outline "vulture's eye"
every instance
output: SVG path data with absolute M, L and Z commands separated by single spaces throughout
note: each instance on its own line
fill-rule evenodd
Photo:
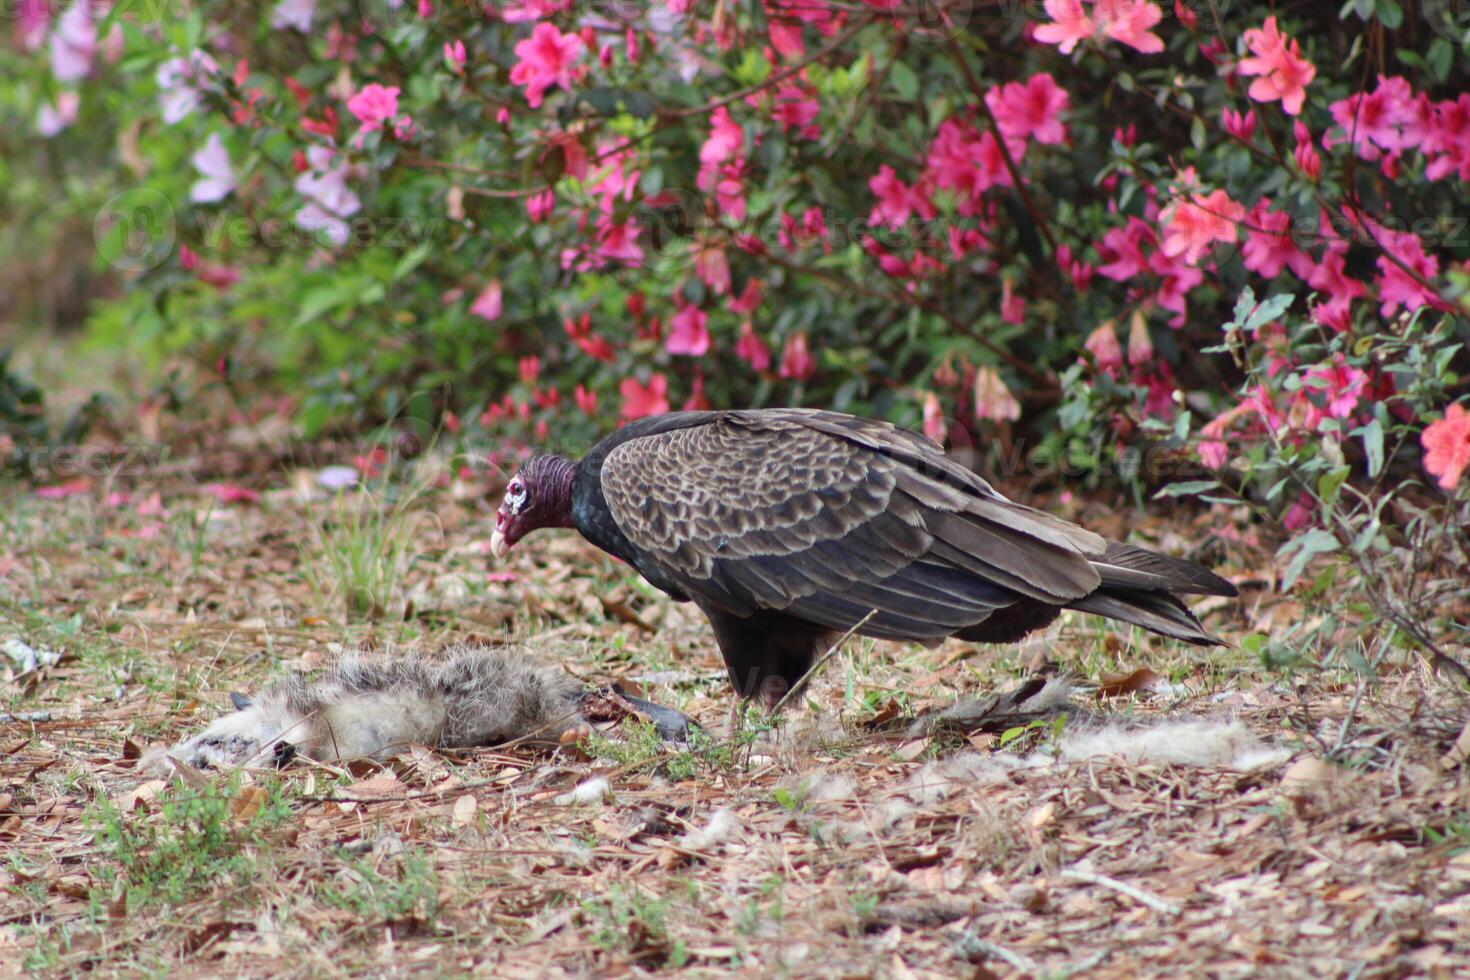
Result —
M 523 508 L 527 501 L 527 493 L 524 484 L 518 480 L 514 480 L 508 486 L 506 492 L 506 501 L 512 513 L 517 513 Z

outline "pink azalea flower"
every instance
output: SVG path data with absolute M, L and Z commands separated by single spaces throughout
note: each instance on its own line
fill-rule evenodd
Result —
M 1036 27 L 1033 37 L 1043 43 L 1058 45 L 1062 54 L 1070 54 L 1079 42 L 1091 38 L 1095 30 L 1094 21 L 1088 16 L 1081 0 L 1044 0 L 1044 10 L 1053 22 Z
M 598 255 L 601 259 L 636 268 L 641 266 L 644 255 L 643 249 L 636 243 L 642 229 L 638 221 L 632 218 L 622 223 L 613 223 L 606 214 L 599 219 L 598 228 Z
M 582 413 L 589 416 L 595 415 L 598 404 L 598 397 L 596 391 L 590 391 L 579 383 L 574 390 L 574 402 Z
M 87 76 L 98 49 L 96 29 L 91 17 L 92 3 L 77 0 L 68 4 L 56 22 L 50 38 L 50 62 L 52 75 L 58 82 L 69 82 L 78 81 Z
M 1024 297 L 1015 294 L 1012 280 L 1005 278 L 1002 285 L 1002 297 L 1000 307 L 1000 318 L 1005 322 L 1017 325 L 1023 324 L 1026 304 Z
M 228 153 L 218 133 L 212 133 L 206 141 L 205 145 L 191 156 L 191 162 L 202 177 L 191 186 L 190 199 L 195 203 L 216 203 L 234 191 L 237 185 Z
M 58 93 L 54 103 L 43 104 L 37 112 L 36 123 L 37 133 L 45 139 L 54 137 L 72 125 L 77 119 L 80 106 L 80 95 L 75 92 L 64 91 Z
M 1313 522 L 1315 513 L 1311 497 L 1304 491 L 1293 504 L 1287 509 L 1282 518 L 1283 529 L 1293 533 L 1300 531 L 1310 526 Z
M 1341 252 L 1328 250 L 1312 269 L 1308 279 L 1308 286 L 1327 298 L 1326 302 L 1317 304 L 1313 310 L 1315 320 L 1340 332 L 1346 332 L 1351 329 L 1351 301 L 1366 296 L 1367 288 L 1363 283 L 1344 274 L 1345 261 Z
M 729 308 L 731 312 L 746 315 L 752 314 L 761 306 L 764 297 L 762 280 L 755 278 L 750 278 L 746 283 L 740 295 L 729 300 Z
M 1098 0 L 1094 12 L 1097 21 L 1102 24 L 1104 36 L 1144 53 L 1158 53 L 1164 50 L 1163 39 L 1149 30 L 1162 20 L 1162 10 L 1154 3 L 1147 0 Z
M 541 374 L 541 363 L 539 357 L 532 355 L 519 359 L 518 364 L 518 376 L 523 383 L 529 386 L 535 386 Z
M 503 299 L 502 286 L 499 280 L 495 279 L 486 285 L 478 295 L 470 307 L 471 313 L 487 321 L 494 321 L 502 315 L 503 309 Z
M 1061 144 L 1066 140 L 1067 130 L 1060 117 L 1069 107 L 1069 94 L 1047 73 L 1037 73 L 1024 82 L 1011 82 L 999 88 L 993 88 L 986 93 L 985 100 L 1008 143 L 1022 143 L 1030 137 L 1040 144 Z
M 1426 305 L 1434 305 L 1438 298 L 1434 291 L 1425 287 L 1398 263 L 1405 265 L 1425 281 L 1431 282 L 1439 275 L 1439 260 L 1434 256 L 1426 255 L 1419 237 L 1412 233 L 1383 232 L 1383 248 L 1400 261 L 1396 263 L 1387 255 L 1380 255 L 1376 261 L 1380 274 L 1377 280 L 1380 314 L 1386 318 L 1391 317 L 1400 307 L 1410 312 Z
M 467 62 L 467 52 L 463 39 L 456 39 L 451 42 L 445 42 L 443 46 L 443 56 L 447 67 L 453 74 L 462 74 Z
M 780 377 L 803 382 L 810 379 L 815 373 L 816 367 L 814 359 L 810 353 L 805 332 L 797 332 L 789 336 L 783 348 L 782 357 L 778 373 Z
M 702 165 L 720 164 L 735 157 L 744 145 L 744 131 L 732 119 L 727 108 L 722 106 L 711 114 L 709 135 L 701 147 L 699 157 Z
M 747 320 L 742 323 L 741 332 L 735 348 L 737 356 L 744 360 L 757 372 L 763 372 L 769 369 L 771 362 L 771 351 L 765 341 L 755 332 L 751 321 Z
M 1193 193 L 1187 200 L 1177 199 L 1169 204 L 1159 216 L 1163 236 L 1160 248 L 1164 255 L 1194 266 L 1218 242 L 1235 242 L 1237 235 L 1237 226 L 1245 216 L 1244 206 L 1230 199 L 1226 191 L 1218 189 L 1209 194 Z
M 548 189 L 528 196 L 526 203 L 526 207 L 529 219 L 534 224 L 543 223 L 551 214 L 555 205 L 555 192 Z
M 1379 76 L 1375 89 L 1371 94 L 1359 93 L 1332 103 L 1329 108 L 1337 127 L 1323 143 L 1330 148 L 1343 142 L 1350 142 L 1360 157 L 1367 160 L 1377 160 L 1382 153 L 1395 154 L 1418 145 L 1425 139 L 1432 127 L 1433 108 L 1425 96 L 1414 94 L 1409 83 L 1404 78 Z
M 316 6 L 316 0 L 280 0 L 272 11 L 271 28 L 279 30 L 290 28 L 304 34 L 310 33 Z
M 970 122 L 951 117 L 941 124 L 929 148 L 926 161 L 926 177 L 937 187 L 955 192 L 961 200 L 958 210 L 961 215 L 974 216 L 982 212 L 982 194 L 994 186 L 1012 186 L 1012 180 L 997 142 L 991 132 L 978 133 Z
M 259 502 L 260 494 L 256 491 L 232 483 L 210 483 L 201 488 L 202 492 L 213 496 L 221 503 L 226 504 Z
M 1249 230 L 1242 248 L 1242 261 L 1247 269 L 1272 279 L 1288 267 L 1300 278 L 1307 279 L 1312 273 L 1316 265 L 1313 259 L 1299 248 L 1292 238 L 1290 232 L 1291 217 L 1288 213 L 1269 211 L 1270 200 L 1262 197 L 1252 208 L 1244 220 Z
M 158 100 L 163 121 L 171 126 L 197 110 L 201 102 L 200 88 L 208 79 L 219 72 L 218 63 L 207 53 L 201 50 L 195 50 L 186 57 L 173 58 L 160 64 L 155 73 L 155 80 L 159 90 Z
M 620 383 L 619 390 L 623 400 L 621 414 L 624 419 L 631 420 L 647 416 L 667 413 L 670 407 L 667 395 L 667 378 L 661 373 L 653 373 L 646 384 L 642 384 L 632 377 L 626 378 Z
M 1420 441 L 1425 452 L 1423 462 L 1425 470 L 1437 479 L 1438 485 L 1447 492 L 1453 492 L 1470 463 L 1470 414 L 1461 403 L 1449 406 L 1443 418 L 1427 426 L 1421 434 Z
M 1020 419 L 1021 409 L 1019 403 L 995 370 L 990 367 L 980 367 L 976 373 L 974 381 L 974 412 L 977 419 L 990 419 L 996 421 L 1014 421 Z
M 870 214 L 872 224 L 894 228 L 901 227 L 916 210 L 925 218 L 932 218 L 935 213 L 933 207 L 917 187 L 910 187 L 897 178 L 895 171 L 887 165 L 881 165 L 877 175 L 869 179 L 868 185 L 877 200 Z
M 510 79 L 513 84 L 525 86 L 528 105 L 533 108 L 540 107 L 546 90 L 554 85 L 570 92 L 574 79 L 573 62 L 577 59 L 581 42 L 575 34 L 563 35 L 554 25 L 543 22 L 536 25 L 530 38 L 520 41 L 514 49 L 520 61 L 512 68 Z
M 700 357 L 710 350 L 711 340 L 707 327 L 708 315 L 693 304 L 685 304 L 670 319 L 671 329 L 665 345 L 667 351 L 671 354 Z
M 696 246 L 695 265 L 696 273 L 702 282 L 716 295 L 724 295 L 731 290 L 731 275 L 728 261 L 724 247 L 710 242 L 706 242 Z
M 1348 364 L 1341 355 L 1336 355 L 1331 367 L 1312 367 L 1306 373 L 1306 379 L 1322 382 L 1313 388 L 1326 396 L 1326 411 L 1330 417 L 1341 419 L 1350 418 L 1360 399 L 1368 390 L 1368 378 L 1364 372 Z
M 1116 376 L 1120 371 L 1124 362 L 1122 349 L 1118 339 L 1114 322 L 1109 320 L 1093 330 L 1084 343 L 1084 348 L 1093 355 L 1099 370 L 1106 374 Z
M 1131 319 L 1127 350 L 1127 359 L 1130 366 L 1144 367 L 1153 361 L 1155 352 L 1149 333 L 1146 320 L 1142 313 L 1136 311 Z
M 820 135 L 820 128 L 814 124 L 820 108 L 817 100 L 793 84 L 780 87 L 775 94 L 772 111 L 772 117 L 781 127 L 783 134 L 795 128 L 800 137 L 811 140 L 817 139 Z
M 338 153 L 327 146 L 312 146 L 306 153 L 307 169 L 296 178 L 293 187 L 307 201 L 297 212 L 295 218 L 298 227 L 309 232 L 319 232 L 328 243 L 339 245 L 346 241 L 349 229 L 346 220 L 361 209 L 360 198 L 346 186 L 348 178 L 353 175 L 352 167 L 345 162 L 337 162 Z
M 1434 104 L 1430 113 L 1429 124 L 1420 148 L 1429 160 L 1425 174 L 1431 181 L 1453 176 L 1470 183 L 1470 93 L 1465 93 L 1452 100 L 1447 100 Z
M 1112 228 L 1107 231 L 1098 247 L 1098 253 L 1103 262 L 1096 271 L 1110 279 L 1121 282 L 1129 280 L 1148 271 L 1151 267 L 1142 250 L 1144 244 L 1154 245 L 1155 239 L 1153 231 L 1145 222 L 1134 216 L 1129 216 L 1127 225 L 1122 228 Z
M 48 500 L 58 500 L 85 493 L 90 489 L 91 483 L 89 479 L 82 477 L 54 485 L 36 488 L 32 493 L 38 498 Z
M 1275 15 L 1266 18 L 1262 28 L 1245 30 L 1244 39 L 1253 56 L 1241 59 L 1238 65 L 1239 74 L 1255 77 L 1247 93 L 1257 102 L 1281 101 L 1284 112 L 1294 116 L 1300 114 L 1306 95 L 1306 87 L 1315 78 L 1315 67 L 1302 56 L 1299 43 L 1279 32 Z
M 348 99 L 347 108 L 360 122 L 359 136 L 383 128 L 385 123 L 391 122 L 397 114 L 400 89 L 395 86 L 385 86 L 375 83 L 369 83 Z
M 924 434 L 930 439 L 937 443 L 943 443 L 947 433 L 947 426 L 940 402 L 936 394 L 932 392 L 924 392 L 922 415 L 923 420 L 922 425 Z
M 1256 125 L 1256 118 L 1254 110 L 1248 109 L 1243 113 L 1225 107 L 1222 113 L 1222 126 L 1233 138 L 1249 144 L 1252 140 Z

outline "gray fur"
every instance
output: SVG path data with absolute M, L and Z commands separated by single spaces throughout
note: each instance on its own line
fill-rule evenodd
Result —
M 165 751 L 150 753 L 143 761 L 144 769 L 166 773 L 169 758 L 195 768 L 277 764 L 298 753 L 320 761 L 389 756 L 412 744 L 452 747 L 485 746 L 523 738 L 554 742 L 562 732 L 583 722 L 578 706 L 582 687 L 561 671 L 535 663 L 523 647 L 452 647 L 440 661 L 403 656 L 387 659 L 358 654 L 345 656 L 314 682 L 297 671 L 273 683 L 251 698 L 247 707 L 219 718 L 201 733 Z

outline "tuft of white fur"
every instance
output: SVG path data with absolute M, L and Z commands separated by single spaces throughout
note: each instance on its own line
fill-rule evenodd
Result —
M 729 808 L 719 808 L 712 813 L 703 827 L 689 831 L 683 836 L 681 843 L 690 850 L 704 851 L 722 844 L 734 836 L 739 828 L 739 822 Z
M 556 796 L 553 801 L 557 805 L 565 806 L 569 805 L 602 802 L 612 795 L 611 783 L 605 777 L 595 777 L 579 784 L 566 793 Z
M 1171 764 L 1202 767 L 1227 768 L 1244 771 L 1281 762 L 1290 756 L 1289 751 L 1265 744 L 1239 721 L 1179 720 L 1131 727 L 1108 726 L 1098 729 L 1066 733 L 1059 742 L 1057 755 L 1063 760 L 1072 762 L 1105 757 L 1119 758 L 1134 764 Z M 1028 762 L 1046 755 L 1038 752 Z
M 167 756 L 194 768 L 265 765 L 297 753 L 322 761 L 391 755 L 411 744 L 474 747 L 530 737 L 554 742 L 564 729 L 582 723 L 578 707 L 579 685 L 561 671 L 537 664 L 522 647 L 453 647 L 442 660 L 401 657 L 385 659 L 358 654 L 345 656 L 314 682 L 296 672 L 261 690 L 248 707 L 218 719 L 201 733 L 164 751 L 149 753 L 142 762 L 144 770 L 167 773 Z

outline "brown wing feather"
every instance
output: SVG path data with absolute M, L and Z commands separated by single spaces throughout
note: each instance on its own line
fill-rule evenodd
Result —
M 780 609 L 832 628 L 846 628 L 875 608 L 880 611 L 863 632 L 894 638 L 940 638 L 1024 597 L 1059 603 L 1087 595 L 1100 581 L 1088 558 L 1102 555 L 1106 543 L 1091 532 L 1001 498 L 983 480 L 946 458 L 935 444 L 893 426 L 832 413 L 793 409 L 722 413 L 703 424 L 631 439 L 609 452 L 599 472 L 603 494 L 615 523 L 649 562 L 691 594 L 741 616 L 758 609 Z

